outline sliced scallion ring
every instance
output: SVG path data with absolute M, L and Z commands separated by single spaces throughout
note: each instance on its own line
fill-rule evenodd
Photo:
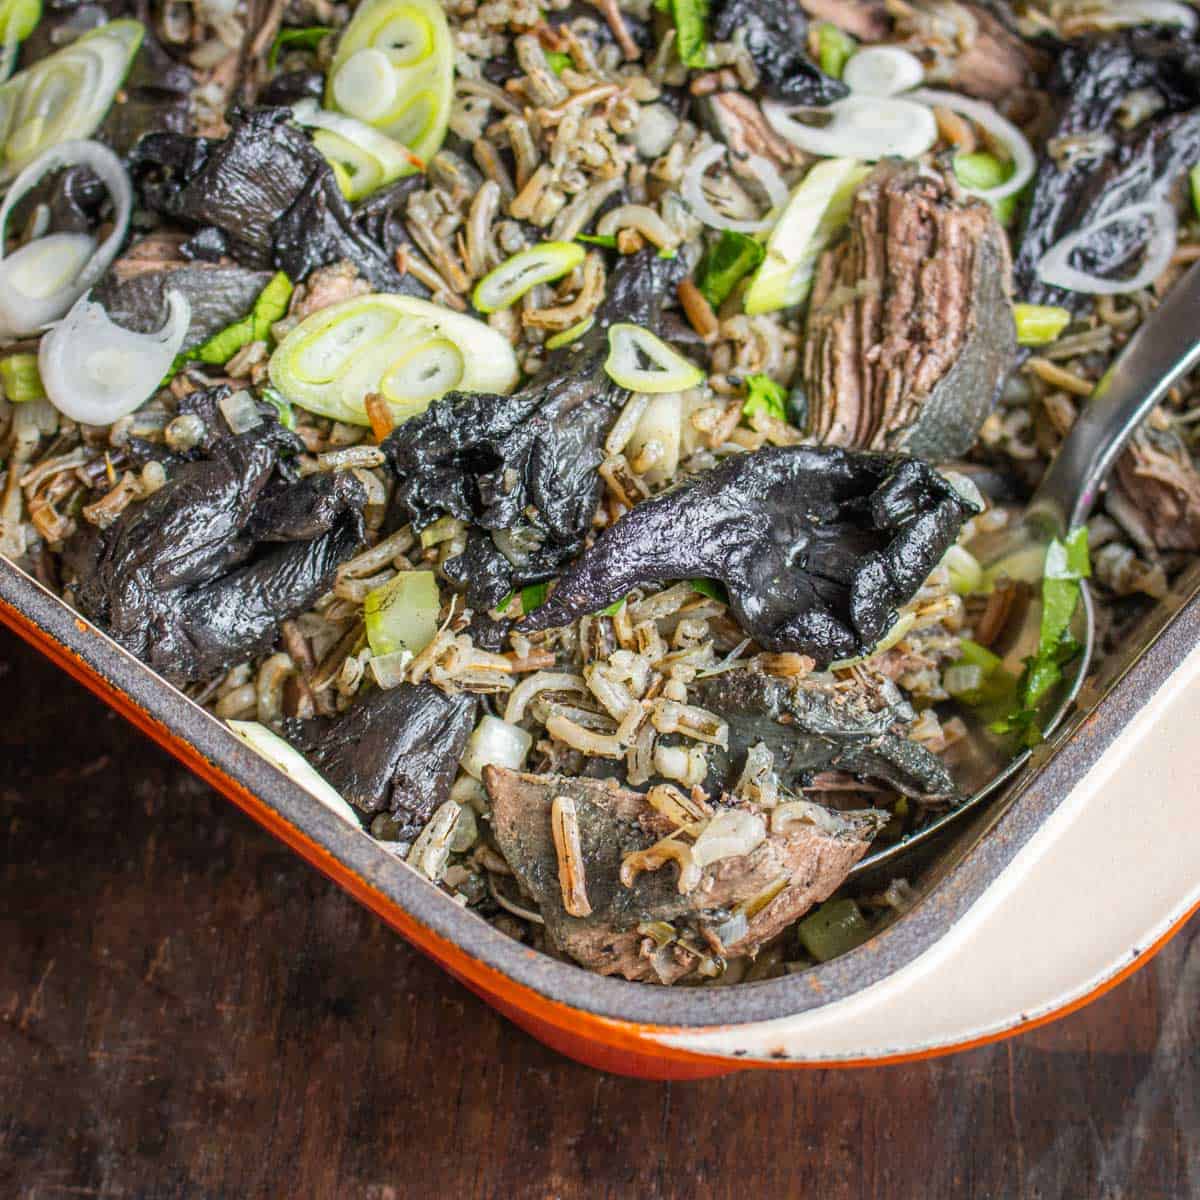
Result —
M 0 37 L 3 43 L 3 49 L 0 53 L 0 81 L 7 80 L 11 74 L 15 63 L 18 44 L 30 36 L 41 19 L 42 9 L 41 0 L 1 0 L 0 5 Z
M 507 393 L 516 385 L 518 373 L 515 355 L 508 339 L 482 322 L 428 301 L 398 295 L 370 294 L 327 307 L 305 319 L 287 335 L 271 357 L 268 374 L 274 387 L 294 404 L 338 421 L 369 426 L 364 399 L 373 392 L 382 396 L 397 423 L 423 411 L 435 399 L 452 390 Z
M 649 331 L 635 324 L 618 323 L 610 326 L 608 332 L 609 352 L 604 368 L 609 377 L 620 386 L 631 391 L 652 394 L 684 391 L 703 383 L 705 372 Z
M 0 180 L 11 177 L 46 150 L 64 141 L 89 138 L 103 120 L 140 46 L 145 31 L 140 21 L 117 19 L 85 34 L 74 42 L 14 76 L 0 88 L 0 139 L 3 143 L 3 165 Z
M 443 9 L 437 0 L 363 0 L 342 35 L 327 77 L 325 109 L 345 113 L 408 148 L 419 160 L 428 161 L 440 147 L 447 128 L 453 96 L 454 45 Z M 417 168 L 410 164 L 405 175 Z
M 746 291 L 744 305 L 747 315 L 758 315 L 800 303 L 808 294 L 818 257 L 847 219 L 857 187 L 869 172 L 869 168 L 853 158 L 833 158 L 815 165 L 793 191 L 787 205 L 768 238 L 765 255 Z
M 554 241 L 543 243 L 517 253 L 481 279 L 473 292 L 472 301 L 478 312 L 489 313 L 508 308 L 535 286 L 561 278 L 583 262 L 586 252 L 584 247 L 574 242 Z
M 116 326 L 101 305 L 81 296 L 64 320 L 43 336 L 39 350 L 39 372 L 48 398 L 57 409 L 71 419 L 91 425 L 108 425 L 137 409 L 153 395 L 169 371 L 187 335 L 190 319 L 190 304 L 180 291 L 167 292 L 168 316 L 161 329 L 148 335 Z
M 0 337 L 22 337 L 40 332 L 46 325 L 63 317 L 75 302 L 95 284 L 113 260 L 125 236 L 132 212 L 132 185 L 119 158 L 100 142 L 71 140 L 52 147 L 23 169 L 13 182 L 0 209 Z M 90 235 L 58 233 L 34 239 L 7 256 L 3 255 L 8 220 L 16 204 L 49 173 L 75 165 L 84 165 L 100 178 L 114 200 L 113 229 L 99 247 Z
M 547 339 L 545 345 L 548 350 L 555 350 L 571 344 L 586 334 L 596 322 L 594 316 L 589 316 L 576 324 L 554 335 Z

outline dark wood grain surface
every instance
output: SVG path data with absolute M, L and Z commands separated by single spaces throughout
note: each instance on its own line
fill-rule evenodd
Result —
M 5 831 L 0 889 L 0 1197 L 36 1200 L 63 1197 L 496 1197 L 822 1197 L 1200 1197 L 1200 920 L 1194 921 L 1143 971 L 1086 1010 L 1019 1039 L 952 1057 L 886 1069 L 742 1074 L 708 1082 L 670 1085 L 608 1077 L 558 1057 L 511 1026 L 12 636 L 0 630 L 0 805 Z

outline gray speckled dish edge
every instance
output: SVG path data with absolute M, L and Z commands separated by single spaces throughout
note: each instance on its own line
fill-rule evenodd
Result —
M 220 772 L 256 795 L 271 810 L 424 927 L 492 969 L 554 1001 L 613 1020 L 652 1026 L 725 1026 L 774 1019 L 818 1008 L 883 980 L 933 945 L 994 880 L 1134 715 L 1163 686 L 1179 662 L 1200 640 L 1200 570 L 1192 570 L 1157 609 L 1145 636 L 1122 662 L 1110 667 L 1103 697 L 1093 710 L 1074 713 L 1057 732 L 1041 765 L 1025 768 L 1007 791 L 967 826 L 949 851 L 946 865 L 934 869 L 920 903 L 857 951 L 801 974 L 731 988 L 667 989 L 601 977 L 527 949 L 459 906 L 361 832 L 357 832 L 243 744 L 216 719 L 182 695 L 13 564 L 0 557 L 0 620 L 6 605 L 110 687 L 191 746 Z

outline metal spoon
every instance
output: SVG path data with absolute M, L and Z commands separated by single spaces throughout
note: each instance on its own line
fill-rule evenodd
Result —
M 1174 286 L 1154 312 L 1139 326 L 1086 401 L 1019 522 L 972 543 L 971 550 L 993 572 L 1010 563 L 1013 577 L 1028 577 L 1031 566 L 1039 579 L 1048 543 L 1084 523 L 1092 510 L 1106 476 L 1134 431 L 1172 385 L 1200 360 L 1200 267 L 1198 263 Z M 979 729 L 971 740 L 971 758 L 965 763 L 967 799 L 903 840 L 867 856 L 855 867 L 854 874 L 896 859 L 974 809 L 1024 765 L 1030 755 L 1028 749 L 1013 757 L 1004 744 Z M 1064 679 L 1052 697 L 1042 731 L 1048 736 L 1064 718 L 1086 677 L 1094 649 L 1094 614 L 1090 593 L 1084 583 L 1072 633 L 1083 649 L 1064 669 Z M 1005 656 L 1005 666 L 1016 667 L 1038 647 L 1040 604 L 1030 604 Z

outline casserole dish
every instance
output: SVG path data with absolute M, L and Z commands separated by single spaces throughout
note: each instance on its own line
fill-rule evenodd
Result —
M 1145 622 L 1122 656 L 1109 660 L 1050 744 L 982 813 L 955 826 L 927 853 L 914 907 L 856 951 L 803 973 L 734 988 L 662 989 L 597 976 L 524 947 L 460 907 L 362 832 L 354 831 L 198 707 L 10 562 L 0 558 L 0 619 L 190 767 L 286 844 L 518 1025 L 563 1054 L 608 1071 L 664 1079 L 698 1078 L 752 1066 L 870 1065 L 949 1052 L 1010 1035 L 1080 1007 L 1140 967 L 1200 906 L 1200 824 L 1193 813 L 1200 748 L 1192 732 L 1200 699 L 1200 569 L 1189 570 Z

